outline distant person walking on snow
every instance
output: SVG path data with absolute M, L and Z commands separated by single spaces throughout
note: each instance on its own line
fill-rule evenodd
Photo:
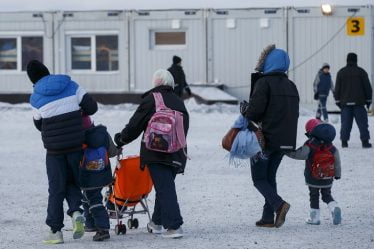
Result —
M 250 97 L 249 103 L 245 101 L 241 103 L 240 110 L 243 116 L 250 120 L 260 124 L 265 138 L 264 156 L 256 160 L 251 159 L 251 168 L 252 178 L 254 185 L 257 189 L 265 198 L 265 202 L 261 219 L 255 223 L 257 227 L 281 227 L 284 223 L 290 205 L 277 194 L 276 174 L 279 166 L 284 155 L 285 151 L 294 150 L 296 145 L 297 126 L 299 113 L 299 95 L 295 84 L 289 80 L 285 72 L 287 71 L 290 63 L 288 54 L 283 50 L 275 48 L 275 45 L 269 45 L 263 52 L 260 57 L 256 70 L 261 73 L 261 77 L 256 77 L 253 93 Z
M 305 169 L 304 174 L 306 183 L 309 187 L 310 203 L 310 211 L 308 219 L 306 221 L 307 224 L 316 225 L 320 225 L 320 219 L 319 196 L 321 192 L 323 202 L 327 204 L 330 210 L 333 220 L 333 224 L 337 225 L 341 223 L 341 209 L 331 195 L 331 190 L 334 178 L 337 180 L 341 178 L 341 163 L 338 149 L 332 144 L 336 134 L 335 128 L 331 124 L 323 123 L 317 119 L 311 119 L 306 124 L 306 135 L 308 139 L 302 147 L 298 148 L 295 152 L 287 153 L 289 157 L 300 160 L 305 160 Z
M 52 244 L 56 244 L 63 243 L 63 236 L 61 230 L 64 226 L 64 217 L 63 202 L 66 198 L 69 207 L 67 214 L 72 217 L 73 227 L 73 238 L 78 239 L 82 237 L 84 233 L 84 219 L 81 208 L 82 202 L 82 195 L 79 182 L 79 166 L 83 154 L 82 147 L 85 137 L 82 122 L 82 114 L 91 115 L 95 113 L 98 109 L 97 102 L 67 75 L 51 75 L 46 67 L 39 61 L 33 60 L 28 63 L 27 68 L 27 73 L 31 81 L 34 85 L 33 92 L 30 98 L 30 103 L 34 110 L 34 123 L 37 129 L 41 132 L 42 140 L 47 151 L 46 160 L 46 164 L 49 188 L 48 206 L 46 223 L 51 229 L 48 236 L 43 243 Z
M 361 138 L 363 148 L 371 148 L 372 146 L 369 142 L 370 136 L 368 126 L 368 115 L 365 104 L 368 110 L 372 102 L 372 88 L 367 74 L 365 70 L 357 66 L 357 56 L 354 52 L 347 55 L 347 65 L 338 71 L 336 81 L 336 85 L 334 97 L 337 105 L 341 110 L 341 129 L 340 136 L 343 148 L 348 147 L 348 143 L 353 123 L 353 119 L 355 119 L 360 132 L 360 140 Z
M 331 78 L 330 71 L 330 66 L 328 63 L 324 63 L 321 68 L 318 72 L 315 78 L 313 86 L 314 88 L 314 98 L 319 101 L 316 116 L 317 119 L 322 119 L 322 115 L 325 122 L 328 122 L 328 115 L 326 107 L 327 99 L 329 95 L 330 89 L 333 93 L 334 91 L 334 86 Z
M 179 97 L 183 97 L 183 94 L 185 90 L 189 97 L 191 97 L 191 91 L 188 84 L 186 80 L 185 74 L 182 65 L 182 59 L 179 57 L 175 55 L 174 57 L 173 55 L 173 63 L 169 69 L 168 67 L 168 70 L 172 75 L 174 79 L 174 91 Z

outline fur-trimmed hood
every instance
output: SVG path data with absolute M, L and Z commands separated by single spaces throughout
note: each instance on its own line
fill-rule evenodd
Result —
M 285 72 L 288 70 L 290 62 L 289 56 L 288 56 L 287 52 L 281 49 L 277 49 L 274 44 L 267 46 L 261 54 L 257 65 L 256 68 L 257 71 L 265 73 L 278 72 Z

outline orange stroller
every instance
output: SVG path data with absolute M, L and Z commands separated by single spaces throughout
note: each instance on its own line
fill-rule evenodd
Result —
M 138 219 L 134 218 L 134 214 L 147 214 L 150 221 L 151 219 L 146 198 L 152 189 L 153 185 L 148 168 L 140 169 L 140 156 L 131 156 L 125 157 L 119 156 L 117 166 L 114 171 L 114 180 L 107 193 L 106 204 L 110 217 L 117 220 L 117 224 L 115 227 L 115 232 L 117 235 L 122 234 L 126 234 L 126 225 L 122 223 L 122 219 L 128 218 L 127 225 L 129 229 L 138 228 L 139 224 Z M 136 210 L 137 204 L 140 204 L 141 208 L 140 210 Z

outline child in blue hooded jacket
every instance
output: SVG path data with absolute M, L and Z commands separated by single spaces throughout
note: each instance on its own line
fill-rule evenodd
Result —
M 330 89 L 333 93 L 334 91 L 334 84 L 333 84 L 330 72 L 330 66 L 328 63 L 324 63 L 321 68 L 318 72 L 315 78 L 313 86 L 315 95 L 314 98 L 319 101 L 318 103 L 318 107 L 316 115 L 316 118 L 319 119 L 323 118 L 325 122 L 328 122 L 328 113 L 326 107 L 327 99 L 329 95 Z
M 341 223 L 341 210 L 337 203 L 331 195 L 331 190 L 334 178 L 337 180 L 341 178 L 341 163 L 338 149 L 332 144 L 336 134 L 335 128 L 331 125 L 327 123 L 323 123 L 317 119 L 311 119 L 306 124 L 306 135 L 308 139 L 303 146 L 297 149 L 296 151 L 287 153 L 288 156 L 294 159 L 305 160 L 305 169 L 304 173 L 306 184 L 309 188 L 310 200 L 310 213 L 308 218 L 306 221 L 307 224 L 316 225 L 320 225 L 319 193 L 321 193 L 322 199 L 328 206 L 332 215 L 334 225 L 337 225 Z M 319 166 L 323 164 L 326 160 L 330 160 L 330 162 L 333 166 L 333 174 L 324 176 L 316 170 Z
M 83 203 L 85 219 L 85 232 L 97 232 L 93 237 L 93 241 L 102 241 L 110 238 L 109 232 L 110 226 L 108 213 L 103 204 L 103 198 L 101 192 L 104 187 L 112 183 L 112 173 L 109 158 L 117 155 L 117 150 L 105 126 L 102 125 L 92 126 L 86 130 L 85 139 L 85 147 L 84 155 L 80 167 L 80 177 L 81 187 L 83 191 Z

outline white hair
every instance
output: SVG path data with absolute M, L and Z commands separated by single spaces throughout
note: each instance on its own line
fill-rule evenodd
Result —
M 156 87 L 162 85 L 166 85 L 170 86 L 174 88 L 174 80 L 172 75 L 168 70 L 162 69 L 157 69 L 153 75 L 152 82 L 153 86 Z

